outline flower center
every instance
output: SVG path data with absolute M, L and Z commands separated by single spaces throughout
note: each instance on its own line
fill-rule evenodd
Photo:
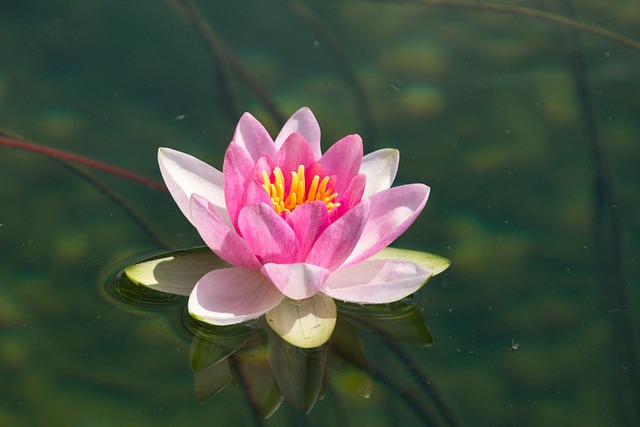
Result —
M 289 188 L 289 193 L 285 198 L 285 183 L 284 176 L 281 169 L 277 167 L 273 169 L 273 183 L 266 171 L 262 171 L 263 182 L 262 186 L 270 197 L 275 211 L 279 214 L 286 212 L 291 212 L 298 206 L 311 201 L 321 201 L 325 203 L 328 212 L 341 204 L 332 202 L 338 195 L 331 187 L 327 188 L 330 180 L 330 176 L 324 176 L 321 180 L 319 175 L 314 175 L 309 185 L 306 185 L 305 174 L 305 166 L 299 165 L 297 171 L 291 171 L 291 182 Z

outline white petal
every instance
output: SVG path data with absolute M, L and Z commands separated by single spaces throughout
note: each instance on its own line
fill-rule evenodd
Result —
M 363 157 L 359 173 L 366 175 L 366 185 L 363 197 L 367 197 L 380 191 L 390 188 L 396 176 L 399 163 L 399 151 L 396 149 L 384 148 L 368 154 Z
M 198 194 L 217 207 L 223 216 L 224 221 L 231 225 L 229 220 L 224 197 L 223 174 L 213 167 L 190 155 L 169 148 L 161 147 L 158 151 L 158 160 L 162 176 L 171 194 L 182 212 L 193 225 L 190 207 L 190 199 L 192 194 Z
M 309 108 L 303 107 L 297 111 L 290 117 L 281 130 L 275 141 L 275 146 L 279 149 L 290 134 L 297 132 L 303 135 L 309 144 L 313 154 L 314 159 L 317 161 L 322 156 L 320 141 L 321 135 L 319 125 L 315 117 Z
M 265 155 L 273 158 L 277 150 L 275 145 L 269 134 L 262 124 L 254 117 L 248 113 L 244 113 L 237 124 L 233 139 L 235 143 L 242 147 L 254 163 L 261 157 Z
M 274 285 L 257 270 L 246 269 L 234 267 L 215 270 L 208 273 L 199 281 L 190 296 L 188 306 L 190 314 L 195 318 L 204 322 L 216 325 L 224 325 L 235 324 L 256 318 L 278 305 L 283 300 L 284 296 Z
M 269 263 L 261 267 L 261 272 L 270 279 L 273 284 L 285 295 L 294 300 L 300 300 L 308 298 L 318 293 L 319 290 L 330 273 L 327 269 L 314 265 L 306 263 L 278 264 Z

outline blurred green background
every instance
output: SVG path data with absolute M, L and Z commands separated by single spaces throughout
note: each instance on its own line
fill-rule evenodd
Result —
M 589 31 L 597 27 L 640 41 L 640 8 L 635 0 L 503 1 L 498 4 L 531 8 L 570 18 L 587 26 L 582 31 L 510 9 L 510 14 L 470 7 L 383 1 L 309 1 L 241 0 L 226 2 L 197 0 L 201 13 L 252 79 L 260 85 L 284 118 L 302 106 L 310 106 L 321 124 L 324 149 L 347 133 L 361 133 L 367 150 L 395 147 L 402 153 L 397 183 L 424 182 L 432 188 L 426 210 L 395 246 L 425 250 L 450 258 L 454 264 L 420 291 L 421 306 L 434 338 L 433 347 L 407 349 L 463 426 L 621 426 L 639 423 L 640 391 L 637 355 L 640 331 L 638 272 L 640 128 L 640 49 Z M 105 279 L 129 258 L 157 248 L 150 236 L 117 204 L 81 176 L 41 155 L 0 146 L 0 425 L 12 426 L 258 425 L 239 387 L 230 387 L 205 404 L 196 404 L 188 361 L 189 339 L 181 326 L 180 307 L 145 311 L 116 301 L 105 290 Z M 193 154 L 219 168 L 239 114 L 249 110 L 276 135 L 281 122 L 224 58 L 214 58 L 192 25 L 169 2 L 145 0 L 5 0 L 0 3 L 0 126 L 39 144 L 79 153 L 159 180 L 156 151 L 163 145 Z M 371 398 L 364 401 L 333 385 L 307 417 L 284 405 L 265 425 L 415 425 L 420 421 L 398 394 L 375 381 Z M 168 195 L 96 171 L 94 175 L 134 206 L 172 249 L 202 243 Z M 364 334 L 369 365 L 389 367 L 411 393 L 429 399 L 380 338 Z M 231 92 L 225 92 L 215 72 L 221 64 L 231 76 Z

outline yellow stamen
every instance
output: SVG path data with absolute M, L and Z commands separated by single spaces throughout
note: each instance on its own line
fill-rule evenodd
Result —
M 269 174 L 263 170 L 262 175 L 263 182 L 262 187 L 271 199 L 274 210 L 279 214 L 286 212 L 290 213 L 298 206 L 310 201 L 324 201 L 328 211 L 341 205 L 332 201 L 339 195 L 330 188 L 326 188 L 331 178 L 325 175 L 321 180 L 319 175 L 314 176 L 308 189 L 306 188 L 305 169 L 303 165 L 299 165 L 296 171 L 291 171 L 291 180 L 289 188 L 289 193 L 285 198 L 285 184 L 283 172 L 278 166 L 272 170 L 273 182 Z
M 311 201 L 315 200 L 315 193 L 316 195 L 319 180 L 319 176 L 315 175 L 312 180 L 311 186 L 310 186 L 308 195 L 307 200 L 307 201 Z
M 327 191 L 326 187 L 329 180 L 329 179 L 330 178 L 325 176 L 322 181 L 321 181 L 316 194 L 315 198 L 316 200 L 320 200 L 324 199 L 324 196 Z

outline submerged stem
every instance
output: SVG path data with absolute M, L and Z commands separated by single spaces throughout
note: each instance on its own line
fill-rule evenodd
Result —
M 598 256 L 605 272 L 603 283 L 604 287 L 604 309 L 610 311 L 614 310 L 621 315 L 612 317 L 613 339 L 614 343 L 611 347 L 617 349 L 618 357 L 617 364 L 627 367 L 629 372 L 625 374 L 617 365 L 615 369 L 617 373 L 614 382 L 616 387 L 625 382 L 631 386 L 631 393 L 623 393 L 627 397 L 619 399 L 624 419 L 632 424 L 640 420 L 640 378 L 637 348 L 634 344 L 633 331 L 626 289 L 626 283 L 623 262 L 623 243 L 617 199 L 613 183 L 614 177 L 608 163 L 592 97 L 588 82 L 583 53 L 578 36 L 574 31 L 562 31 L 561 35 L 565 44 L 566 56 L 573 76 L 576 95 L 581 116 L 587 131 L 595 172 L 593 187 L 595 218 L 597 233 Z
M 252 92 L 260 101 L 275 120 L 280 123 L 285 123 L 285 118 L 281 113 L 275 101 L 266 89 L 261 85 L 241 62 L 216 31 L 205 19 L 196 4 L 191 0 L 164 0 L 169 4 L 173 5 L 178 11 L 194 28 L 205 43 L 208 50 L 214 61 L 215 71 L 224 94 L 223 103 L 230 103 L 230 118 L 235 121 L 241 114 L 240 101 L 232 85 L 232 76 L 227 66 L 236 73 L 239 78 L 250 88 Z
M 153 242 L 158 247 L 167 249 L 169 246 L 153 228 L 151 224 L 129 203 L 118 193 L 112 189 L 99 179 L 88 171 L 70 162 L 58 159 L 54 159 L 71 171 L 87 181 L 110 199 L 122 209 L 140 228 Z
M 362 133 L 363 139 L 366 143 L 365 151 L 373 151 L 375 144 L 375 124 L 371 107 L 367 93 L 353 66 L 349 55 L 335 37 L 309 7 L 299 0 L 282 0 L 283 5 L 287 7 L 303 22 L 315 31 L 327 44 L 336 61 L 336 65 L 342 73 L 352 89 L 354 93 L 364 131 Z
M 510 5 L 485 2 L 479 2 L 467 0 L 367 0 L 369 1 L 427 5 L 451 8 L 459 8 L 472 9 L 490 12 L 523 16 L 570 28 L 603 37 L 627 46 L 635 50 L 640 51 L 640 41 L 635 40 L 598 26 L 589 24 L 573 19 L 552 13 L 530 8 Z
M 407 368 L 422 388 L 428 395 L 436 408 L 448 427 L 454 427 L 458 426 L 458 422 L 450 407 L 445 402 L 432 384 L 431 380 L 426 375 L 401 346 L 394 342 L 390 342 L 389 346 L 391 350 L 401 361 Z
M 128 170 L 73 153 L 64 151 L 30 142 L 6 137 L 0 135 L 0 145 L 3 145 L 37 153 L 43 154 L 49 157 L 74 163 L 79 164 L 129 180 L 153 189 L 163 191 L 168 191 L 165 184 L 128 171 Z

